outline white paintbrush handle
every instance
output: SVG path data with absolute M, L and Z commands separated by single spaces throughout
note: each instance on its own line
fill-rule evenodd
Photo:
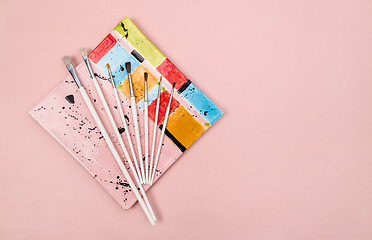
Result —
M 142 183 L 145 183 L 143 182 L 145 178 L 143 162 L 143 156 L 141 146 L 141 141 L 140 137 L 138 119 L 135 98 L 133 95 L 131 98 L 131 104 L 132 114 L 134 125 L 135 132 L 137 145 L 138 153 L 138 158 L 140 165 L 142 176 Z
M 135 165 L 137 173 L 141 183 L 142 183 L 141 175 L 137 160 L 137 158 L 134 149 L 129 131 L 125 118 L 124 113 L 119 96 L 117 92 L 117 91 L 116 87 L 114 90 L 114 94 L 116 99 L 119 110 L 120 115 L 123 123 L 126 134 L 127 139 L 130 146 L 131 153 L 133 157 L 133 161 Z
M 155 225 L 155 222 L 148 209 L 139 192 L 138 191 L 136 186 L 130 176 L 117 151 L 114 146 L 104 126 L 101 121 L 99 116 L 96 111 L 88 95 L 83 87 L 80 87 L 79 90 L 84 100 L 84 101 L 88 108 L 98 127 L 105 140 L 115 159 L 120 168 L 124 175 L 140 205 L 145 213 L 148 219 L 152 225 Z
M 150 184 L 151 185 L 152 185 L 154 180 L 156 169 L 158 162 L 162 145 L 165 133 L 165 131 L 167 123 L 170 110 L 170 104 L 167 108 L 163 124 L 163 126 L 160 139 L 158 145 L 157 154 L 155 160 L 155 162 L 151 179 Z M 168 101 L 171 101 L 171 97 L 170 100 Z
M 94 76 L 93 79 L 93 83 L 96 89 L 102 104 L 109 119 L 111 126 L 112 126 L 115 133 L 121 146 L 126 158 L 129 160 L 127 161 L 131 161 L 131 159 L 123 141 L 119 132 L 116 124 L 111 112 L 106 100 L 97 80 Z M 133 157 L 133 161 L 136 161 L 136 157 L 134 153 Z M 117 95 L 116 89 L 115 87 L 114 91 L 116 94 Z M 141 177 L 140 174 L 139 178 L 142 183 Z M 136 172 L 133 172 L 133 174 L 136 174 Z M 120 99 L 118 104 L 119 106 L 120 101 Z M 139 172 L 138 173 L 139 175 L 140 173 Z
M 131 171 L 132 171 L 135 178 L 136 182 L 140 189 L 142 195 L 147 205 L 150 212 L 150 213 L 154 219 L 155 221 L 156 219 L 156 218 L 152 208 L 147 197 L 140 180 L 139 178 L 140 174 L 137 161 L 136 163 L 135 161 L 136 166 L 136 169 L 135 170 L 135 168 L 130 160 L 128 161 Z M 128 131 L 127 125 L 125 119 L 123 109 L 121 105 L 121 103 L 117 90 L 116 86 L 113 90 L 114 90 L 114 94 L 118 105 L 119 110 L 123 123 L 126 132 L 127 130 Z M 134 152 L 134 150 L 131 142 L 129 133 L 127 132 L 127 137 L 129 136 L 128 142 L 129 140 L 131 147 L 133 150 L 132 155 Z M 137 168 L 138 175 L 137 177 L 136 170 Z
M 145 181 L 148 185 L 149 181 L 149 172 L 148 166 L 149 168 L 148 155 L 149 150 L 148 141 L 148 103 L 149 102 L 145 101 L 144 106 L 144 116 L 145 134 L 145 166 L 146 174 Z
M 156 106 L 155 120 L 154 125 L 153 135 L 152 148 L 150 158 L 150 164 L 149 177 L 148 181 L 149 180 L 148 184 L 151 184 L 151 178 L 153 166 L 153 162 L 155 150 L 156 138 L 156 134 L 158 126 L 157 125 L 158 121 L 158 117 L 160 104 L 160 100 L 161 86 L 161 81 L 159 84 L 159 89 Z

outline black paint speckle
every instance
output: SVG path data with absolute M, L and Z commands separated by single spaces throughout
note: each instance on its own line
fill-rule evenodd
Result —
M 118 130 L 120 134 L 124 133 L 125 132 L 125 128 L 123 128 L 119 127 Z

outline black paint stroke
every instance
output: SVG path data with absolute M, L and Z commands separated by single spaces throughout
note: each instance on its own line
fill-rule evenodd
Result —
M 99 74 L 95 73 L 94 72 L 95 77 L 99 78 L 100 79 L 109 81 L 109 78 L 107 78 Z
M 185 90 L 186 90 L 188 86 L 192 83 L 191 80 L 187 79 L 187 81 L 177 90 L 179 94 L 183 92 Z
M 144 57 L 139 53 L 135 50 L 134 49 L 131 53 L 131 55 L 133 55 L 141 64 L 144 60 Z
M 127 29 L 126 29 L 124 24 L 125 23 L 121 22 L 121 26 L 124 32 L 127 32 L 129 30 Z
M 124 36 L 127 40 L 128 36 L 128 33 L 129 35 L 128 29 L 125 28 L 124 23 L 121 22 L 121 26 L 125 34 L 126 32 L 126 35 Z
M 123 182 L 118 182 L 115 184 L 120 185 L 125 187 L 129 187 L 131 186 L 127 183 Z
M 124 115 L 124 117 L 128 123 L 130 121 L 128 116 L 126 115 Z
M 185 147 L 169 132 L 166 128 L 165 130 L 165 135 L 172 140 L 172 142 L 182 151 L 180 152 L 184 152 L 186 151 L 186 147 Z M 159 127 L 162 131 L 163 125 L 163 124 L 162 123 Z

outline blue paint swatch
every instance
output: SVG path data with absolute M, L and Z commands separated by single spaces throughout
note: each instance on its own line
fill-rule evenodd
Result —
M 203 92 L 196 87 L 192 82 L 180 95 L 186 99 L 192 106 L 194 108 L 212 125 L 223 113 L 212 101 L 205 96 Z
M 131 62 L 131 72 L 132 72 L 138 67 L 140 63 L 119 43 L 116 43 L 114 47 L 106 54 L 101 58 L 97 65 L 101 72 L 108 76 L 108 71 L 105 64 L 109 63 L 110 65 L 115 84 L 117 86 L 123 82 L 127 76 L 127 73 L 125 67 L 125 63 L 127 62 Z
M 157 83 L 148 93 L 148 105 L 149 105 L 157 98 L 159 86 Z M 143 111 L 144 107 L 144 98 L 142 98 L 137 104 L 138 108 L 142 109 Z

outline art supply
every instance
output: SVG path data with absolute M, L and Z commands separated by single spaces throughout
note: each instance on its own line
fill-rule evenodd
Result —
M 121 146 L 126 158 L 130 163 L 131 159 L 124 143 L 115 121 L 110 110 L 106 100 L 92 69 L 90 64 L 89 59 L 87 56 L 86 50 L 82 47 L 81 52 L 82 56 L 84 60 L 89 71 L 91 77 L 100 99 L 104 107 L 106 113 L 109 119 L 110 123 Z M 137 175 L 135 171 L 132 173 Z
M 75 82 L 82 96 L 84 101 L 96 123 L 108 146 L 111 152 L 130 186 L 138 201 L 146 215 L 151 224 L 155 226 L 155 220 L 152 216 L 150 212 L 137 189 L 137 188 L 130 176 L 117 151 L 114 146 L 106 130 L 89 97 L 87 93 L 81 83 L 78 77 L 69 57 L 65 55 L 62 59 Z
M 148 156 L 149 152 L 148 147 L 148 133 L 149 135 L 148 128 L 148 89 L 147 84 L 148 74 L 146 71 L 144 74 L 144 118 L 145 136 L 145 169 L 146 173 L 145 182 L 147 184 L 149 184 L 149 167 Z
M 150 185 L 152 185 L 154 180 L 156 169 L 158 162 L 162 145 L 164 137 L 165 131 L 167 124 L 168 119 L 171 106 L 172 99 L 174 91 L 175 83 L 173 83 L 171 91 L 171 93 L 167 107 L 165 116 L 164 120 L 161 134 L 160 139 L 158 144 L 158 148 L 153 169 L 152 177 L 151 178 Z
M 124 126 L 126 132 L 128 133 L 128 129 L 126 125 L 125 119 L 119 96 L 113 79 L 111 69 L 109 64 L 107 64 L 108 74 L 109 72 L 109 77 L 111 81 L 114 93 L 118 106 L 119 110 Z M 129 158 L 128 162 L 131 170 L 134 176 L 138 186 L 141 192 L 152 216 L 156 221 L 156 218 L 154 214 L 150 204 L 148 200 L 142 185 L 141 184 L 140 180 L 136 173 L 136 170 Z M 138 163 L 137 165 L 137 170 L 139 175 L 140 173 L 138 167 Z
M 143 156 L 141 146 L 141 141 L 140 137 L 138 120 L 137 111 L 137 106 L 135 100 L 132 82 L 131 75 L 131 63 L 126 61 L 125 66 L 128 76 L 128 82 L 129 86 L 131 103 L 132 117 L 134 124 L 135 133 L 137 145 L 138 155 L 138 160 L 139 160 L 142 177 L 142 183 L 144 184 L 145 175 L 144 171 L 143 160 Z
M 128 162 L 132 161 L 131 160 L 125 145 L 119 132 L 118 128 L 114 119 L 112 115 L 111 111 L 109 107 L 102 91 L 92 69 L 86 50 L 82 47 L 80 50 L 84 61 L 88 69 L 91 78 L 96 89 L 105 111 L 109 119 L 111 125 L 113 129 L 123 151 Z M 136 162 L 135 157 L 136 159 L 135 154 L 133 157 Z M 132 174 L 136 174 L 135 170 Z M 139 179 L 141 179 L 141 175 L 139 175 Z
M 80 51 L 83 59 L 88 69 L 89 73 L 102 104 L 109 119 L 111 125 L 119 141 L 120 145 L 129 164 L 134 177 L 137 183 L 140 188 L 141 193 L 151 214 L 154 219 L 156 219 L 155 215 L 148 199 L 146 195 L 144 190 L 140 184 L 141 182 L 134 167 L 133 166 L 132 161 L 120 134 L 116 123 L 113 117 L 104 95 L 98 82 L 95 76 L 88 57 L 85 48 L 81 48 Z M 113 84 L 114 88 L 114 92 L 117 94 L 115 85 Z M 111 80 L 112 84 L 113 80 L 111 75 L 110 74 Z M 135 154 L 134 157 L 134 161 L 136 161 L 135 158 Z M 126 124 L 124 121 L 124 125 L 126 126 Z M 121 105 L 119 101 L 120 106 L 121 108 Z M 111 74 L 111 70 L 109 73 Z
M 148 184 L 150 184 L 151 176 L 153 165 L 154 154 L 156 142 L 156 134 L 158 126 L 158 119 L 160 103 L 160 97 L 162 85 L 161 83 L 162 81 L 162 76 L 160 76 L 160 79 L 158 85 L 158 91 L 156 104 L 155 119 L 154 124 L 153 135 L 152 148 L 150 156 L 150 170 L 149 168 L 150 175 L 148 180 Z
M 112 85 L 113 87 L 114 93 L 118 107 L 119 111 L 124 127 L 124 131 L 126 134 L 127 141 L 128 141 L 135 166 L 138 178 L 142 184 L 140 169 L 137 160 L 136 155 L 132 142 L 129 130 L 127 124 L 126 120 L 122 106 L 120 97 L 119 96 L 118 91 L 114 83 L 114 81 L 112 75 L 111 68 L 109 64 L 106 64 L 107 70 L 108 68 L 109 77 L 111 80 Z

